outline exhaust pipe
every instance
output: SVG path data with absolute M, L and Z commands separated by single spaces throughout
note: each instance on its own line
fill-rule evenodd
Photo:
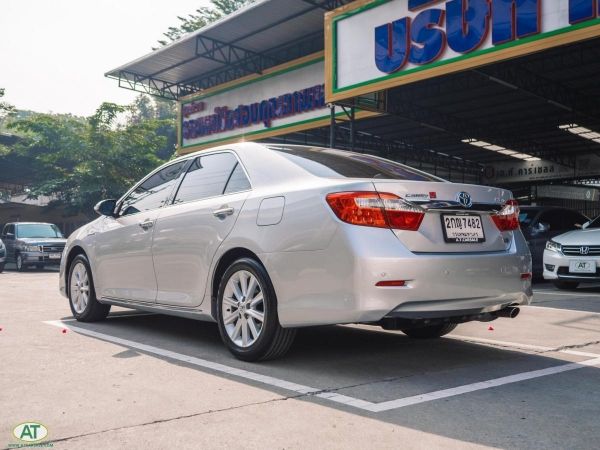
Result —
M 509 306 L 497 311 L 492 313 L 497 317 L 512 318 L 516 318 L 520 312 L 520 308 L 516 307 Z

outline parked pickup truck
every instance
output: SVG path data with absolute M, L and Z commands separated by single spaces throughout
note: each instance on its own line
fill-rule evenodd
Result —
M 32 266 L 42 269 L 47 265 L 59 265 L 61 260 L 66 241 L 64 236 L 56 225 L 48 223 L 24 222 L 7 223 L 4 227 L 0 236 L 6 247 L 6 262 L 14 262 L 18 271 L 23 271 Z

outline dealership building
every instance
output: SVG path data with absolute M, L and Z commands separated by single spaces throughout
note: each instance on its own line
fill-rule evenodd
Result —
M 106 73 L 122 87 L 179 102 L 179 155 L 227 143 L 254 140 L 333 147 L 382 156 L 420 168 L 449 180 L 510 188 L 523 202 L 574 207 L 592 217 L 600 212 L 600 0 L 259 0 L 240 11 L 149 54 Z

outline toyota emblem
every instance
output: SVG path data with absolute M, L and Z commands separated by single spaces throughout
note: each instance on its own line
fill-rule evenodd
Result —
M 470 194 L 466 192 L 462 191 L 457 194 L 456 199 L 460 204 L 466 208 L 470 208 L 472 205 L 472 199 Z

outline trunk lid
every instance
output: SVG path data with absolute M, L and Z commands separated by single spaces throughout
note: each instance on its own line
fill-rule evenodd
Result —
M 398 238 L 410 251 L 417 253 L 453 253 L 498 252 L 507 250 L 512 239 L 512 232 L 500 232 L 490 216 L 501 209 L 503 204 L 512 197 L 512 192 L 503 189 L 485 186 L 444 182 L 403 181 L 391 180 L 378 180 L 373 182 L 377 191 L 395 194 L 407 201 L 425 209 L 426 213 L 418 231 L 392 230 Z M 445 235 L 444 216 L 453 219 L 459 217 L 467 219 L 471 215 L 480 216 L 484 237 L 482 242 L 448 242 Z

